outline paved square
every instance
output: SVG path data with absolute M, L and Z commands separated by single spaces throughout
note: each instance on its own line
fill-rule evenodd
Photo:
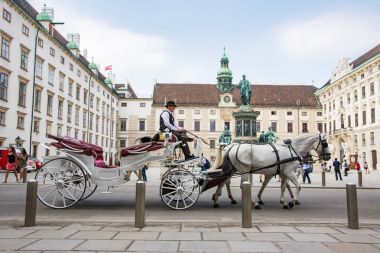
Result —
M 24 248 L 22 249 L 25 250 L 40 250 L 44 251 L 45 250 L 71 250 L 84 241 L 82 240 L 78 240 L 58 239 L 42 239 L 40 240 L 35 242 Z
M 326 243 L 326 246 L 330 249 L 337 253 L 380 253 L 380 248 L 378 248 L 372 245 L 367 244 L 349 243 Z
M 118 233 L 114 231 L 80 231 L 70 236 L 70 239 L 95 239 L 93 240 L 100 239 L 110 239 Z
M 311 253 L 335 253 L 323 244 L 316 242 L 280 242 L 276 244 L 281 248 L 281 252 L 286 253 L 306 253 L 304 252 Z
M 248 240 L 255 241 L 262 241 L 260 242 L 267 241 L 293 241 L 291 238 L 284 233 L 245 233 L 246 237 L 247 235 Z
M 181 252 L 185 251 L 190 252 L 219 252 L 221 253 L 225 252 L 229 252 L 228 246 L 226 242 L 216 241 L 201 241 L 194 243 L 195 242 L 185 241 L 181 241 L 180 244 L 179 251 Z
M 151 252 L 176 252 L 178 248 L 179 242 L 180 241 L 134 241 L 130 247 L 129 246 L 128 251 L 132 251 Z
M 342 233 L 342 232 L 329 227 L 310 226 L 309 226 L 295 226 L 295 228 L 305 233 Z
M 34 230 L 19 230 L 7 228 L 8 229 L 0 229 L 0 239 L 11 238 L 18 239 L 16 238 L 21 238 L 29 234 L 31 234 L 35 232 Z
M 201 239 L 201 233 L 199 232 L 161 232 L 159 237 L 158 240 L 165 240 L 169 241 L 169 240 L 173 241 L 173 240 L 177 241 L 194 240 L 200 241 Z
M 203 232 L 219 232 L 219 229 L 217 224 L 193 224 L 195 223 L 188 224 L 184 223 L 182 227 L 182 231 L 186 231 Z
M 380 239 L 373 237 L 369 235 L 355 234 L 333 234 L 330 236 L 332 236 L 343 242 L 362 243 L 380 243 Z
M 117 240 L 119 239 L 138 240 L 157 240 L 160 233 L 158 232 L 121 232 L 117 234 L 113 239 Z
M 232 252 L 281 252 L 281 250 L 274 244 L 270 242 L 258 242 L 244 241 L 240 242 L 236 241 L 232 241 L 228 242 L 232 250 Z
M 295 227 L 289 226 L 258 226 L 259 230 L 263 232 L 300 232 L 294 228 Z
M 17 250 L 22 248 L 37 240 L 29 239 L 0 239 L 0 250 L 3 251 L 7 250 L 8 251 Z
M 338 241 L 334 238 L 326 234 L 315 234 L 297 233 L 287 233 L 288 235 L 296 241 L 313 242 L 336 242 Z
M 131 240 L 87 240 L 82 244 L 75 248 L 75 250 L 87 250 L 92 251 L 90 250 L 99 251 L 125 251 L 127 247 L 131 244 Z
M 203 240 L 210 241 L 216 240 L 223 241 L 232 241 L 239 240 L 237 241 L 246 240 L 248 239 L 240 232 L 202 232 Z
M 62 239 L 67 238 L 75 233 L 79 232 L 76 230 L 41 230 L 28 235 L 24 238 L 35 238 L 54 239 Z

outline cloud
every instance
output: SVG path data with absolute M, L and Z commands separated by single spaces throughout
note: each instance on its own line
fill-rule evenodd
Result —
M 312 18 L 303 22 L 299 21 L 278 26 L 274 30 L 278 48 L 289 57 L 296 58 L 324 57 L 332 55 L 342 57 L 353 52 L 360 53 L 368 49 L 373 47 L 379 43 L 380 36 L 380 26 L 375 17 L 370 15 L 366 15 L 362 12 L 360 15 L 349 13 L 331 13 L 325 15 Z
M 69 1 L 65 2 L 55 1 L 47 1 L 47 6 L 52 6 L 55 11 L 55 20 L 65 22 L 64 26 L 57 26 L 58 31 L 66 37 L 67 33 L 80 33 L 80 46 L 82 55 L 85 48 L 88 52 L 88 59 L 94 58 L 95 63 L 101 66 L 101 71 L 105 74 L 104 67 L 113 64 L 113 71 L 116 75 L 116 82 L 124 82 L 134 76 L 142 75 L 155 69 L 163 68 L 167 66 L 171 56 L 169 55 L 168 50 L 170 45 L 169 41 L 162 37 L 153 35 L 134 32 L 125 28 L 119 28 L 94 17 L 86 16 L 81 13 L 73 12 L 70 6 L 74 3 Z M 39 12 L 42 5 L 40 0 L 31 0 L 30 2 Z M 143 85 L 139 83 L 138 92 L 144 92 Z M 153 80 L 148 84 L 144 84 L 147 87 L 152 86 Z

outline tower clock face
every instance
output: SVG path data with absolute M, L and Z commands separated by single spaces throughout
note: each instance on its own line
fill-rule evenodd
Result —
M 232 99 L 228 96 L 225 96 L 223 99 L 223 100 L 225 103 L 229 103 L 231 100 Z

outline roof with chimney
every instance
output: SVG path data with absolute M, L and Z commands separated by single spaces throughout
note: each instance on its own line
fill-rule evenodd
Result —
M 11 0 L 11 2 L 15 3 L 23 11 L 43 29 L 43 28 L 38 20 L 37 21 L 38 12 L 34 7 L 25 0 Z M 64 48 L 68 53 L 72 54 L 71 52 L 66 46 L 69 42 L 67 39 L 54 28 L 53 29 L 53 34 L 52 38 Z M 89 63 L 90 63 L 83 55 L 79 55 L 78 59 L 81 64 L 83 64 L 83 67 L 87 69 L 91 72 L 91 69 L 89 69 Z M 103 83 L 106 78 L 102 73 L 98 72 L 97 76 Z M 116 94 L 115 90 L 113 92 Z
M 226 94 L 219 90 L 215 84 L 199 84 L 177 83 L 157 83 L 154 88 L 153 95 L 153 106 L 163 106 L 166 101 L 172 100 L 176 101 L 179 106 L 218 106 L 221 99 L 220 96 Z M 274 85 L 254 84 L 252 87 L 251 105 L 256 106 L 290 107 L 294 106 L 311 107 L 320 107 L 320 104 L 314 94 L 317 89 L 315 86 L 307 85 Z M 237 105 L 241 105 L 240 89 L 234 87 L 231 92 L 234 101 Z

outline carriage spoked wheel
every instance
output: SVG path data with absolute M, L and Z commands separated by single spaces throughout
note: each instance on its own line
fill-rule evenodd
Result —
M 169 207 L 176 210 L 183 210 L 189 208 L 195 204 L 200 194 L 200 188 L 197 180 L 195 176 L 190 172 L 184 169 L 174 169 L 176 170 L 171 170 L 162 178 L 160 188 L 160 195 L 163 202 Z
M 85 174 L 86 181 L 86 185 L 84 185 L 84 182 L 81 183 L 76 186 L 80 189 L 84 189 L 85 192 L 84 193 L 80 200 L 82 200 L 86 199 L 92 195 L 96 190 L 97 189 L 97 185 L 91 182 L 91 179 L 90 179 L 88 174 Z M 72 200 L 70 196 L 66 196 L 66 198 L 68 198 Z
M 74 161 L 67 158 L 57 158 L 46 162 L 40 170 L 36 174 L 35 178 L 38 182 L 37 195 L 38 199 L 44 204 L 49 207 L 58 209 L 62 209 L 70 207 L 77 203 L 83 196 L 86 191 L 87 184 L 86 175 L 82 168 Z

